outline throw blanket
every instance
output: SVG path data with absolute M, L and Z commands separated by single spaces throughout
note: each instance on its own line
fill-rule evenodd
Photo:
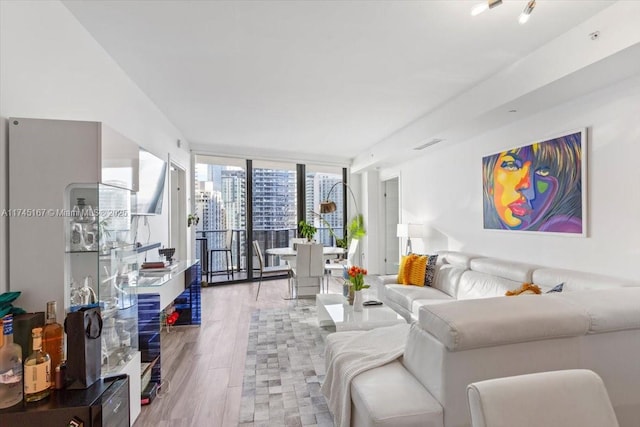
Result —
M 328 406 L 334 417 L 335 427 L 346 427 L 350 426 L 351 410 L 350 384 L 354 377 L 363 372 L 389 363 L 397 359 L 403 354 L 409 328 L 409 324 L 400 324 L 392 326 L 374 329 L 360 333 L 344 332 L 332 334 L 327 337 L 327 346 L 325 352 L 327 367 L 326 377 L 321 389 L 328 402 Z

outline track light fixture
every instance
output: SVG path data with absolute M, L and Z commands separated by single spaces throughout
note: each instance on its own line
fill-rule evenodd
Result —
M 522 12 L 519 17 L 519 22 L 520 24 L 524 24 L 529 20 L 531 12 L 532 12 L 535 7 L 536 3 L 536 0 L 530 0 L 527 4 Z
M 491 9 L 501 4 L 502 4 L 503 0 L 484 0 L 483 2 L 473 7 L 471 11 L 471 16 L 476 16 L 482 13 L 487 10 Z M 524 24 L 529 20 L 531 12 L 532 12 L 536 5 L 536 0 L 529 0 L 524 9 L 520 15 L 518 20 L 520 24 Z
M 480 14 L 489 9 L 491 9 L 501 4 L 502 4 L 502 0 L 487 0 L 473 7 L 471 14 L 472 16 L 476 16 Z

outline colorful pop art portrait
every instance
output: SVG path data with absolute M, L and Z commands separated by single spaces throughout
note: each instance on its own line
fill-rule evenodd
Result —
M 581 130 L 572 133 L 483 157 L 483 217 L 485 229 L 529 231 L 586 235 L 585 171 L 586 165 L 586 130 Z

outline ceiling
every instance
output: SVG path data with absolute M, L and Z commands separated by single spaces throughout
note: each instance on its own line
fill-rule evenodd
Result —
M 352 159 L 389 139 L 391 135 L 436 112 L 444 105 L 611 5 L 612 1 L 540 0 L 527 25 L 518 25 L 517 18 L 527 1 L 505 0 L 502 5 L 474 18 L 469 11 L 480 0 L 378 1 L 95 1 L 65 1 L 65 6 L 182 133 L 193 149 L 218 154 L 308 160 L 348 164 Z

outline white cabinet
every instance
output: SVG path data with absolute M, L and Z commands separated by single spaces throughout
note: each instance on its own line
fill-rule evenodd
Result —
M 71 207 L 65 204 L 65 190 L 70 183 L 109 183 L 136 191 L 138 180 L 138 147 L 136 143 L 118 134 L 100 122 L 9 118 L 9 289 L 23 292 L 18 303 L 28 311 L 43 311 L 47 301 L 58 301 L 58 319 L 64 319 L 64 310 L 69 307 L 69 284 L 65 280 L 65 250 L 68 241 L 65 226 Z M 119 151 L 123 154 L 119 160 L 114 154 Z
M 62 322 L 66 312 L 76 310 L 80 305 L 95 304 L 100 306 L 103 318 L 102 376 L 122 372 L 130 373 L 131 405 L 131 423 L 140 412 L 139 398 L 140 374 L 137 326 L 138 312 L 137 297 L 134 291 L 138 268 L 138 252 L 131 233 L 131 190 L 138 187 L 138 145 L 98 122 L 92 122 L 11 118 L 9 122 L 9 287 L 11 291 L 22 291 L 18 305 L 28 311 L 44 311 L 47 301 L 58 301 L 58 318 Z M 77 218 L 79 210 L 90 211 L 94 218 Z

